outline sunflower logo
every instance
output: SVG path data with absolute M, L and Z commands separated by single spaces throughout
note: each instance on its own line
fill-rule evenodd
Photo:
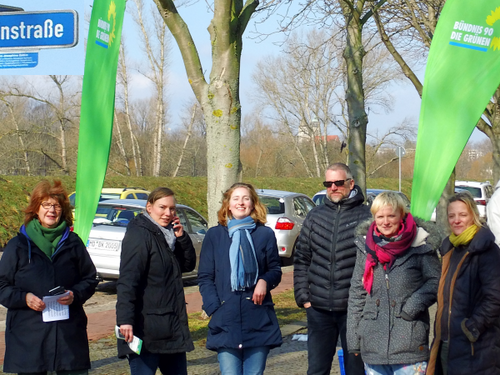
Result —
M 113 24 L 111 33 L 109 35 L 109 45 L 111 45 L 113 41 L 116 37 L 115 30 L 116 32 L 116 5 L 114 1 L 111 1 L 110 6 L 108 12 L 108 20 L 111 25 L 111 17 L 113 20 L 112 24 Z
M 498 7 L 493 11 L 491 11 L 491 14 L 487 16 L 486 21 L 486 22 L 489 26 L 493 26 L 496 22 L 500 20 L 500 7 Z M 491 48 L 495 51 L 500 49 L 500 38 L 496 37 L 493 37 L 490 47 Z

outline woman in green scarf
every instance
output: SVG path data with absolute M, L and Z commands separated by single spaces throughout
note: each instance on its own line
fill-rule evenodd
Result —
M 495 238 L 491 231 L 480 222 L 478 210 L 470 192 L 461 192 L 450 198 L 448 206 L 448 221 L 452 234 L 443 241 L 440 249 L 442 257 L 442 270 L 438 293 L 438 306 L 435 323 L 435 335 L 426 375 L 440 374 L 447 375 L 495 375 L 500 374 L 500 250 L 495 243 Z
M 60 181 L 55 181 L 53 185 L 45 180 L 37 184 L 30 197 L 30 201 L 25 211 L 25 220 L 17 236 L 9 241 L 0 260 L 0 303 L 8 308 L 5 335 L 6 348 L 3 371 L 8 373 L 31 374 L 44 374 L 48 371 L 57 371 L 57 374 L 87 374 L 90 367 L 89 352 L 86 328 L 87 319 L 82 305 L 93 295 L 97 284 L 95 268 L 81 239 L 70 228 L 73 222 L 72 212 L 67 194 Z M 47 306 L 43 299 L 52 294 L 55 288 L 64 293 L 57 299 L 56 310 L 69 310 L 69 317 L 62 320 L 50 321 L 43 313 Z

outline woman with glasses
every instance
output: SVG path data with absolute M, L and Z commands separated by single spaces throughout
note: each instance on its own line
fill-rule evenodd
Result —
M 358 248 L 356 263 L 349 293 L 347 327 L 347 336 L 349 352 L 359 354 L 364 362 L 367 375 L 424 375 L 429 357 L 429 314 L 428 309 L 436 300 L 440 270 L 440 264 L 436 250 L 439 245 L 440 238 L 436 231 L 431 231 L 432 226 L 412 217 L 410 213 L 405 213 L 405 202 L 396 192 L 383 192 L 376 197 L 371 207 L 373 219 L 361 224 L 356 228 L 357 236 L 355 242 Z
M 442 257 L 442 270 L 439 286 L 437 312 L 435 322 L 435 332 L 427 374 L 452 375 L 500 375 L 500 249 L 495 243 L 495 238 L 492 232 L 480 222 L 477 206 L 470 192 L 466 191 L 456 194 L 450 198 L 448 206 L 448 221 L 451 234 L 443 240 L 440 250 Z
M 6 348 L 3 371 L 9 373 L 32 374 L 45 374 L 49 371 L 55 371 L 59 374 L 87 374 L 90 367 L 89 350 L 87 335 L 87 318 L 82 305 L 93 295 L 97 284 L 95 268 L 82 241 L 70 228 L 73 222 L 72 212 L 67 193 L 59 180 L 52 185 L 45 180 L 38 183 L 31 194 L 28 206 L 24 211 L 25 215 L 24 222 L 18 235 L 9 241 L 0 260 L 0 304 L 8 308 L 5 335 Z M 56 321 L 45 321 L 41 314 L 47 306 L 43 299 L 56 291 L 63 293 L 57 300 L 63 310 L 69 309 L 69 318 Z
M 282 274 L 275 236 L 273 230 L 265 226 L 267 209 L 259 200 L 257 193 L 251 185 L 237 182 L 224 193 L 222 206 L 218 213 L 219 225 L 210 229 L 207 233 L 203 242 L 198 273 L 199 286 L 203 301 L 203 309 L 211 318 L 206 346 L 211 350 L 217 351 L 219 364 L 222 375 L 258 375 L 263 374 L 269 350 L 282 344 L 282 339 L 270 291 L 280 283 Z

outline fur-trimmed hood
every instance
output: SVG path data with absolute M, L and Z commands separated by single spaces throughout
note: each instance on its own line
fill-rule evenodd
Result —
M 417 232 L 417 236 L 412 247 L 418 241 L 417 245 L 421 244 L 426 243 L 434 250 L 439 249 L 443 239 L 439 229 L 436 223 L 429 221 L 425 221 L 417 217 L 413 217 L 418 228 L 422 229 Z M 371 218 L 362 222 L 356 227 L 355 232 L 356 237 L 360 236 L 365 237 L 367 233 L 370 226 L 374 220 Z

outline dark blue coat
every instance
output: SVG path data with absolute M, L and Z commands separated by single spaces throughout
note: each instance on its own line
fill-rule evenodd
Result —
M 229 256 L 229 250 L 231 243 L 227 227 L 219 225 L 210 229 L 205 236 L 201 252 L 198 273 L 199 288 L 203 299 L 203 309 L 211 318 L 207 342 L 207 349 L 216 350 L 226 348 L 248 348 L 262 346 L 276 347 L 281 345 L 282 339 L 270 291 L 280 283 L 282 274 L 275 235 L 271 228 L 258 224 L 251 234 L 259 265 L 259 279 L 263 279 L 267 282 L 268 292 L 261 306 L 252 303 L 253 287 L 243 292 L 231 292 L 230 277 L 231 270 Z
M 90 368 L 89 349 L 86 330 L 87 320 L 83 305 L 93 294 L 97 285 L 96 270 L 83 243 L 77 234 L 67 230 L 52 257 L 52 262 L 27 236 L 22 226 L 21 233 L 9 241 L 0 261 L 0 303 L 8 309 L 5 335 L 6 349 L 3 371 L 10 373 L 30 373 L 50 371 L 81 370 Z M 69 307 L 69 319 L 46 323 L 42 322 L 42 313 L 30 309 L 26 302 L 26 295 L 29 291 L 40 298 L 49 295 L 49 290 L 57 286 L 61 286 L 74 292 L 74 301 Z

